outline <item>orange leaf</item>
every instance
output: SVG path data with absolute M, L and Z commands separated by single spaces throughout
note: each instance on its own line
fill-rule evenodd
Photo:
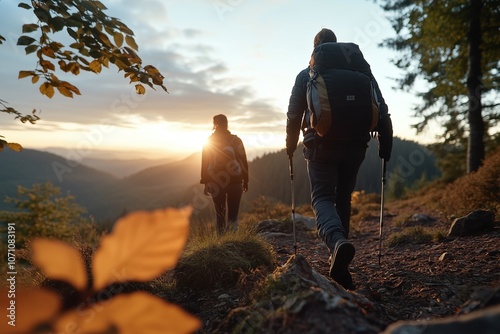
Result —
M 135 50 L 138 50 L 138 46 L 135 41 L 135 40 L 132 36 L 128 35 L 126 35 L 125 40 L 127 44 Z
M 97 60 L 93 60 L 89 65 L 89 67 L 92 71 L 96 73 L 100 73 L 101 71 L 101 63 Z
M 201 327 L 201 322 L 196 318 L 175 305 L 170 304 L 159 298 L 144 292 L 134 292 L 136 293 L 118 295 L 107 301 L 95 304 L 88 308 L 79 310 L 71 311 L 61 317 L 55 324 L 57 333 L 96 333 L 104 332 L 112 327 L 116 328 L 120 334 L 155 334 L 174 333 L 178 334 L 187 333 L 192 333 Z M 74 331 L 67 331 L 69 327 Z
M 79 95 L 81 94 L 78 88 L 66 81 L 61 81 L 60 84 L 60 86 L 64 87 L 71 92 L 76 94 Z
M 7 143 L 6 146 L 8 147 L 12 150 L 17 152 L 21 152 L 23 149 L 23 148 L 20 144 L 16 143 Z
M 124 41 L 123 35 L 119 32 L 117 32 L 113 34 L 114 41 L 116 46 L 119 47 L 121 47 L 123 44 L 123 39 Z
M 51 279 L 63 280 L 73 285 L 77 289 L 82 290 L 86 288 L 87 284 L 87 276 L 83 260 L 81 254 L 75 249 L 64 242 L 57 240 L 39 238 L 32 241 L 33 257 L 34 264 L 41 268 L 45 275 Z
M 21 70 L 18 75 L 18 79 L 21 79 L 35 74 L 34 73 L 33 71 L 27 71 Z
M 61 304 L 59 297 L 54 293 L 48 290 L 31 288 L 29 289 L 14 288 L 15 296 L 12 295 L 12 288 L 4 288 L 0 289 L 0 308 L 4 314 L 0 323 L 0 333 L 7 333 L 11 334 L 22 333 L 31 333 L 35 326 L 45 321 L 48 322 L 59 311 Z
M 50 83 L 46 82 L 42 84 L 39 89 L 41 93 L 41 94 L 45 95 L 50 98 L 52 98 L 54 94 L 54 89 L 52 85 Z
M 181 209 L 168 208 L 151 211 L 139 211 L 133 212 L 118 220 L 112 232 L 101 239 L 101 244 L 94 255 L 92 268 L 94 280 L 94 289 L 99 290 L 112 283 L 130 280 L 146 281 L 154 278 L 169 269 L 175 266 L 187 240 L 189 225 L 189 217 L 193 209 L 189 207 Z
M 65 87 L 63 86 L 57 86 L 59 87 L 55 87 L 58 89 L 59 93 L 67 97 L 73 98 L 71 97 L 73 97 L 73 93 Z
M 143 85 L 139 84 L 138 83 L 135 87 L 136 89 L 136 93 L 140 95 L 146 94 L 145 93 L 145 89 Z

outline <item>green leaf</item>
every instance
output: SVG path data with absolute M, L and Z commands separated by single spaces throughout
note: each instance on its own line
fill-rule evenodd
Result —
M 26 55 L 27 54 L 29 54 L 34 52 L 37 51 L 38 47 L 38 45 L 30 45 L 25 48 Z
M 125 24 L 120 21 L 116 19 L 113 19 L 112 21 L 117 28 L 124 33 L 129 35 L 133 35 L 134 34 L 132 30 L 128 28 Z
M 76 27 L 82 27 L 83 25 L 81 21 L 72 19 L 68 19 L 66 20 L 66 24 L 67 26 Z
M 44 22 L 48 22 L 48 21 L 51 17 L 49 12 L 43 9 L 43 8 L 38 7 L 34 9 L 34 13 L 38 18 L 40 21 Z
M 36 24 L 24 24 L 22 27 L 22 33 L 29 33 L 38 30 L 38 27 L 40 27 Z
M 30 10 L 31 9 L 33 8 L 28 4 L 24 3 L 20 3 L 19 2 L 18 7 Z
M 30 45 L 34 42 L 37 41 L 33 38 L 28 36 L 22 36 L 18 38 L 17 45 Z
M 106 6 L 99 1 L 95 1 L 93 2 L 98 9 L 102 10 L 106 10 L 107 8 Z
M 78 35 L 77 32 L 72 29 L 68 27 L 67 30 L 68 34 L 73 38 L 76 40 L 78 39 Z
M 94 58 L 96 59 L 101 57 L 101 52 L 98 50 L 92 49 L 89 51 L 89 55 Z
M 81 6 L 82 6 L 86 9 L 92 12 L 94 11 L 95 7 L 96 6 L 94 6 L 92 1 L 82 1 L 80 2 Z
M 56 17 L 51 21 L 52 25 L 52 26 L 56 32 L 59 31 L 61 31 L 66 25 L 66 21 L 64 18 L 60 17 Z

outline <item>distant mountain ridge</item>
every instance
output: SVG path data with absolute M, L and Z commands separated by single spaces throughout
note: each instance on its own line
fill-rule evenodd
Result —
M 51 182 L 56 186 L 61 188 L 64 194 L 68 192 L 77 197 L 79 203 L 87 208 L 94 204 L 92 200 L 95 194 L 102 193 L 110 185 L 116 182 L 118 179 L 112 175 L 89 167 L 74 161 L 67 160 L 60 156 L 50 153 L 29 149 L 25 149 L 21 152 L 15 152 L 8 150 L 0 151 L 0 208 L 5 208 L 4 197 L 8 196 L 12 197 L 17 195 L 17 186 L 30 187 L 35 183 Z
M 210 198 L 204 195 L 202 185 L 199 184 L 201 161 L 201 153 L 196 153 L 181 160 L 148 167 L 126 177 L 121 178 L 74 161 L 69 161 L 62 157 L 54 154 L 25 148 L 21 153 L 8 150 L 0 152 L 0 210 L 9 209 L 8 205 L 3 202 L 5 196 L 13 197 L 17 195 L 17 186 L 31 187 L 34 183 L 51 182 L 65 193 L 69 192 L 76 197 L 77 203 L 85 207 L 97 221 L 113 220 L 129 211 L 174 206 L 193 205 L 198 212 L 205 212 L 205 215 L 211 214 L 212 207 Z M 249 162 L 250 177 L 248 193 L 243 195 L 241 210 L 251 210 L 253 201 L 261 195 L 285 203 L 290 203 L 291 196 L 290 189 L 289 163 L 285 151 L 281 151 L 266 154 Z M 387 170 L 388 188 L 392 187 L 391 182 L 401 188 L 410 187 L 423 178 L 433 179 L 440 174 L 435 165 L 433 156 L 422 146 L 416 143 L 395 138 L 393 154 Z M 381 184 L 381 167 L 376 140 L 372 139 L 358 177 L 357 190 L 363 189 L 369 192 L 379 192 Z M 296 205 L 306 204 L 310 202 L 309 182 L 307 175 L 306 165 L 299 145 L 294 158 L 294 184 Z
M 97 158 L 84 158 L 80 161 L 83 164 L 101 171 L 106 172 L 120 178 L 129 176 L 142 170 L 146 168 L 161 165 L 167 164 L 176 160 L 174 158 L 154 159 L 137 158 L 133 159 L 119 159 Z

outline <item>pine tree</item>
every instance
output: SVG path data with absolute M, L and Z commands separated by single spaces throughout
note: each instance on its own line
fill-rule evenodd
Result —
M 399 79 L 400 89 L 409 90 L 418 87 L 426 87 L 423 91 L 417 92 L 423 103 L 415 107 L 415 114 L 422 120 L 415 126 L 418 132 L 426 128 L 431 120 L 436 121 L 443 126 L 445 143 L 468 135 L 467 154 L 467 172 L 476 171 L 481 165 L 485 155 L 485 140 L 489 139 L 488 130 L 490 124 L 494 124 L 500 117 L 499 105 L 497 96 L 500 89 L 500 74 L 498 70 L 500 63 L 500 0 L 468 0 L 424 1 L 388 0 L 383 2 L 382 8 L 393 15 L 389 18 L 396 33 L 396 37 L 384 40 L 383 46 L 402 52 L 394 62 L 396 66 L 404 71 L 404 76 Z

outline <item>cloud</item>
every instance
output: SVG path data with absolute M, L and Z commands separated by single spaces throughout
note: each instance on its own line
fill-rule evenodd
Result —
M 16 80 L 18 70 L 35 68 L 36 58 L 13 52 L 8 48 L 0 49 L 0 56 L 8 61 L 8 65 L 2 67 L 1 73 L 10 76 L 12 80 L 1 80 L 0 85 L 1 97 L 7 98 L 11 106 L 30 111 L 35 108 L 42 111 L 41 117 L 46 124 L 36 130 L 49 132 L 58 129 L 68 130 L 72 127 L 62 126 L 57 127 L 57 122 L 91 126 L 105 121 L 119 127 L 128 128 L 132 126 L 128 120 L 138 115 L 146 122 L 162 122 L 184 123 L 188 126 L 200 126 L 211 123 L 213 115 L 223 113 L 233 120 L 233 128 L 276 130 L 276 123 L 283 120 L 284 116 L 271 102 L 260 99 L 248 83 L 248 78 L 236 75 L 229 70 L 228 63 L 217 54 L 217 50 L 203 38 L 207 33 L 196 28 L 176 28 L 160 23 L 169 23 L 169 15 L 162 2 L 152 0 L 143 6 L 138 6 L 136 1 L 126 0 L 110 2 L 108 15 L 117 17 L 134 31 L 140 48 L 139 53 L 145 64 L 155 65 L 164 75 L 169 94 L 165 93 L 161 88 L 156 91 L 148 89 L 146 95 L 138 96 L 134 89 L 116 68 L 105 69 L 98 75 L 88 72 L 83 72 L 76 76 L 59 73 L 61 79 L 69 81 L 80 89 L 83 95 L 70 99 L 57 95 L 50 100 L 38 92 L 38 85 L 32 85 L 28 79 Z M 19 20 L 10 20 L 9 25 L 21 27 Z M 7 128 L 18 128 L 18 123 L 8 122 Z

